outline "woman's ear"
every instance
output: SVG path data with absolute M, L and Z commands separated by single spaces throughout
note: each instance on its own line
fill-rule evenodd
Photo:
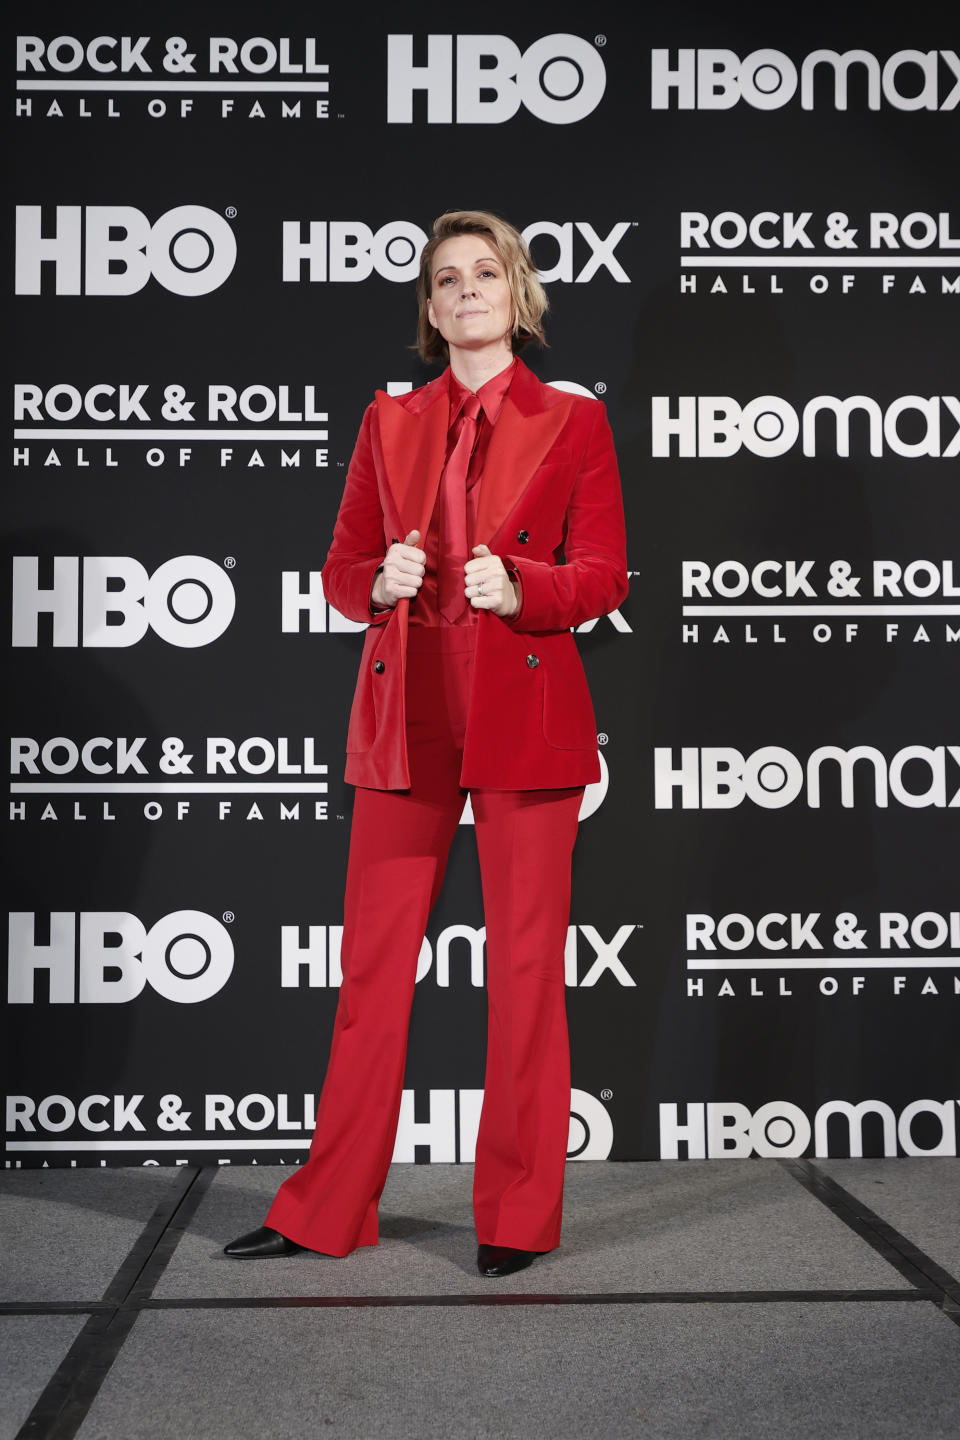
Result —
M 427 307 L 427 315 L 429 322 L 434 329 L 438 329 L 434 308 L 432 304 L 432 301 L 428 300 Z

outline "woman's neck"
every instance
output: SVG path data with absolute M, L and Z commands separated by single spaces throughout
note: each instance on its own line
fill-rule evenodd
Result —
M 481 350 L 469 350 L 458 347 L 450 347 L 450 367 L 456 379 L 474 394 L 485 383 L 504 370 L 512 363 L 514 356 L 506 341 L 496 347 L 487 347 Z

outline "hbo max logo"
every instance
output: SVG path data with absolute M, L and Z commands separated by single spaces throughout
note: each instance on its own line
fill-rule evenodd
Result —
M 822 48 L 806 54 L 798 64 L 780 50 L 759 48 L 742 58 L 727 48 L 698 49 L 680 48 L 673 64 L 670 50 L 658 48 L 651 51 L 651 107 L 655 109 L 669 109 L 674 92 L 678 109 L 728 110 L 742 100 L 758 110 L 773 111 L 791 102 L 799 89 L 802 109 L 809 111 L 831 94 L 835 110 L 846 111 L 850 96 L 865 97 L 868 109 L 877 112 L 883 102 L 901 111 L 953 111 L 960 102 L 960 58 L 955 50 L 902 49 L 882 60 L 876 55 L 859 47 L 842 53 Z
M 214 642 L 228 627 L 235 611 L 235 593 L 228 575 L 216 563 L 204 557 L 189 555 L 166 560 L 151 576 L 140 562 L 130 557 L 85 557 L 81 566 L 81 557 L 57 556 L 53 561 L 51 586 L 40 586 L 38 556 L 14 556 L 13 564 L 12 646 L 38 647 L 40 614 L 51 613 L 53 647 L 126 647 L 138 643 L 150 628 L 166 642 L 182 648 L 195 648 Z
M 673 767 L 673 749 L 666 747 L 655 748 L 655 809 L 672 809 L 675 790 L 684 809 L 731 809 L 748 800 L 764 809 L 780 809 L 800 798 L 810 808 L 820 808 L 824 772 L 831 777 L 831 788 L 844 808 L 852 808 L 871 794 L 877 808 L 887 808 L 891 800 L 908 808 L 956 808 L 960 803 L 960 788 L 947 769 L 960 767 L 960 746 L 904 746 L 889 758 L 868 744 L 844 748 L 828 745 L 814 749 L 805 762 L 780 746 L 764 746 L 747 755 L 732 747 L 681 747 L 679 767 Z M 856 787 L 855 772 L 860 765 L 861 785 Z
M 362 221 L 310 221 L 305 227 L 299 220 L 282 222 L 283 282 L 300 282 L 305 264 L 310 282 L 355 282 L 367 280 L 374 272 L 389 281 L 404 282 L 417 278 L 420 253 L 427 240 L 427 233 L 411 222 L 400 220 L 386 222 L 376 231 Z M 587 283 L 603 268 L 619 283 L 630 283 L 630 277 L 613 253 L 631 227 L 630 221 L 618 221 L 604 237 L 588 221 L 540 221 L 529 224 L 522 232 L 527 243 L 546 236 L 551 264 L 537 268 L 542 282 Z M 583 255 L 584 242 L 590 254 Z
M 680 1146 L 685 1146 L 687 1158 L 799 1157 L 807 1151 L 812 1137 L 816 1156 L 848 1155 L 852 1158 L 863 1156 L 865 1122 L 869 1122 L 874 1142 L 882 1137 L 882 1156 L 957 1156 L 957 1107 L 960 1101 L 924 1099 L 911 1101 L 897 1115 L 889 1104 L 878 1099 L 868 1099 L 855 1103 L 838 1098 L 824 1102 L 811 1118 L 794 1103 L 779 1100 L 762 1104 L 755 1112 L 739 1102 L 687 1102 L 684 1121 L 680 1117 L 680 1106 L 674 1102 L 659 1103 L 661 1159 L 680 1159 Z M 914 1137 L 913 1126 L 921 1116 L 928 1135 L 936 1137 L 932 1145 Z
M 537 118 L 550 124 L 570 124 L 584 119 L 597 107 L 605 91 L 606 71 L 595 47 L 576 35 L 559 33 L 541 37 L 522 53 L 512 39 L 502 35 L 452 35 L 432 34 L 427 37 L 425 63 L 415 64 L 412 34 L 388 35 L 387 121 L 392 124 L 412 124 L 415 92 L 425 91 L 428 124 L 454 124 L 454 86 L 456 90 L 456 124 L 496 124 L 511 120 L 523 106 Z
M 165 915 L 148 930 L 137 917 L 126 912 L 51 912 L 48 939 L 37 939 L 36 916 L 31 912 L 12 912 L 9 916 L 8 1003 L 34 1004 L 37 972 L 47 973 L 50 1004 L 84 1004 L 123 1003 L 135 999 L 148 985 L 173 1003 L 194 1003 L 206 1000 L 221 990 L 233 972 L 234 948 L 226 927 L 210 915 L 194 910 L 182 910 Z
M 16 206 L 16 295 L 41 295 L 45 265 L 53 268 L 55 294 L 128 296 L 142 290 L 152 276 L 167 290 L 182 296 L 206 295 L 226 282 L 236 263 L 237 245 L 234 233 L 222 216 L 204 206 L 184 205 L 168 211 L 151 224 L 144 212 L 130 206 L 56 206 L 54 224 L 44 223 L 42 206 Z

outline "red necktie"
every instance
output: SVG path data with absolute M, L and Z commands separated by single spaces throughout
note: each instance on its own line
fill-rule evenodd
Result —
M 467 479 L 470 461 L 476 439 L 481 403 L 476 394 L 470 394 L 465 401 L 458 438 L 446 464 L 442 485 L 440 547 L 438 570 L 438 593 L 441 615 L 449 623 L 454 624 L 466 607 L 464 567 L 467 561 Z

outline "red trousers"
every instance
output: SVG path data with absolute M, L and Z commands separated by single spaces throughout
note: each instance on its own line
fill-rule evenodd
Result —
M 473 664 L 473 627 L 410 629 L 407 663 L 407 734 L 411 781 L 409 792 L 357 789 L 350 842 L 341 957 L 343 977 L 331 1048 L 309 1159 L 281 1185 L 265 1223 L 311 1249 L 338 1256 L 378 1241 L 378 1205 L 393 1153 L 402 1092 L 409 1020 L 419 951 L 466 798 L 459 778 Z M 528 791 L 472 790 L 486 924 L 488 1035 L 484 1096 L 475 1156 L 474 1215 L 479 1242 L 547 1252 L 559 1243 L 564 1168 L 569 1128 L 570 1077 L 563 958 L 570 906 L 570 866 L 582 789 Z

